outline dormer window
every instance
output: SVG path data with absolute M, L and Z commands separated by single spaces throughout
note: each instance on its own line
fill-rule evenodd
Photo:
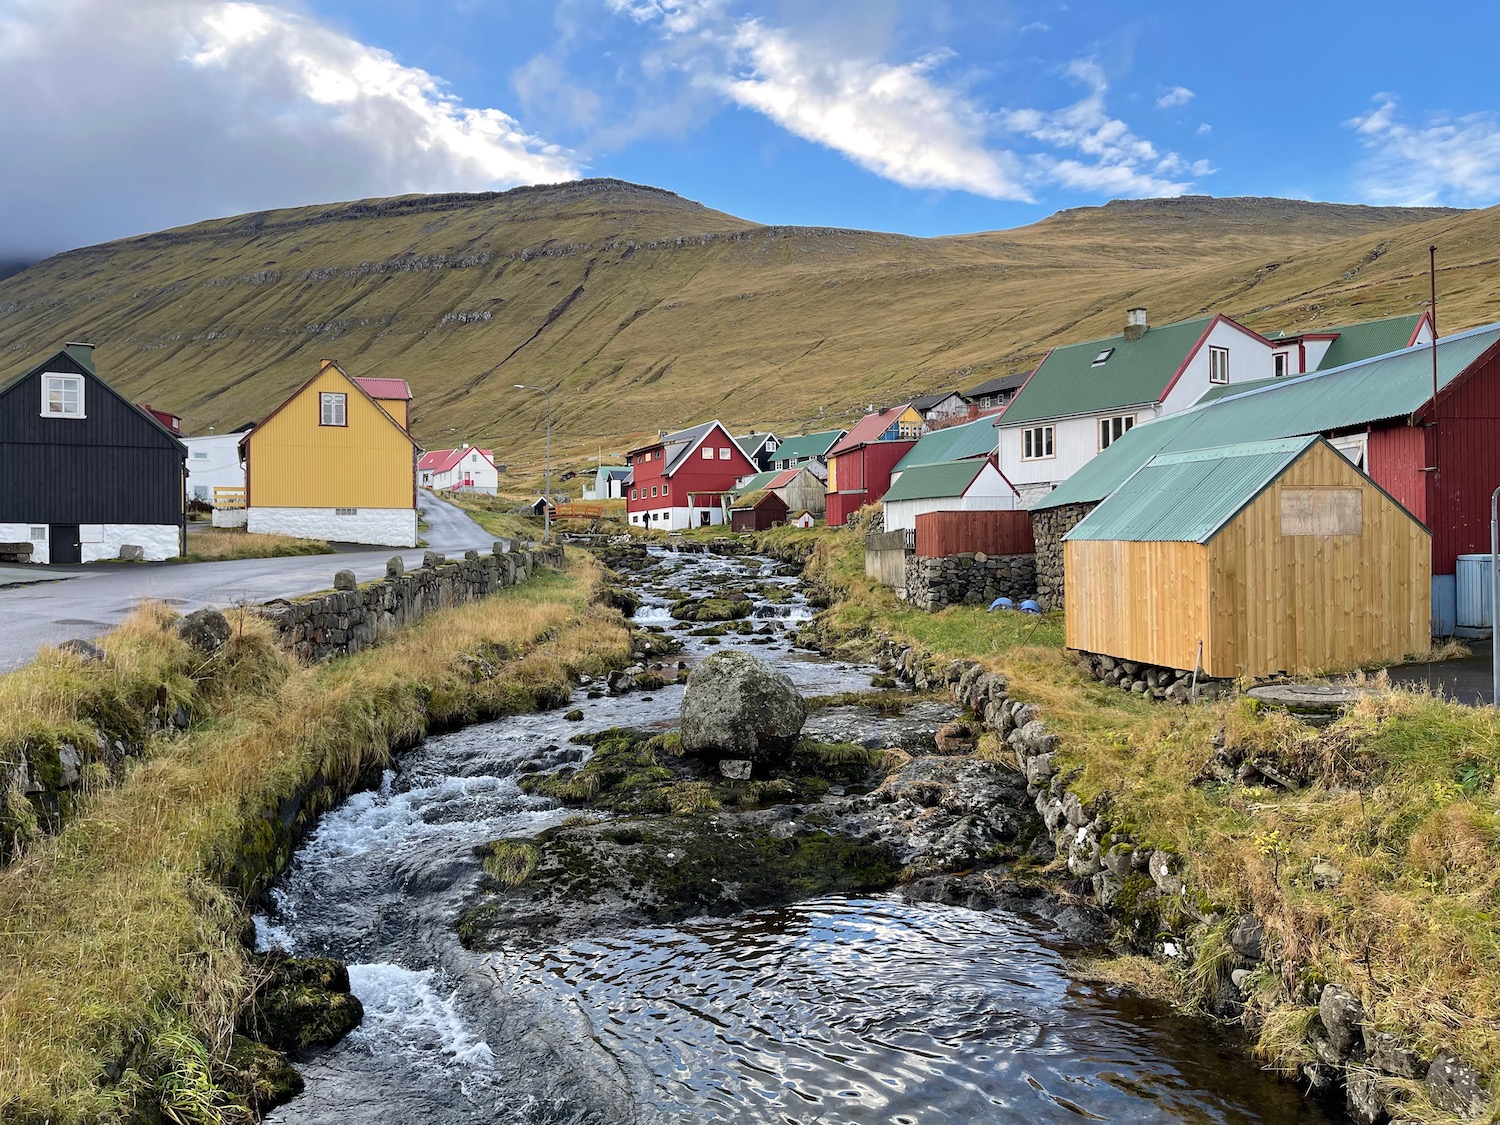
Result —
M 44 417 L 84 419 L 84 389 L 82 376 L 71 374 L 44 374 L 42 378 L 42 397 L 41 412 Z
M 1091 364 L 1091 367 L 1099 367 L 1104 365 L 1112 355 L 1115 349 L 1113 346 L 1100 351 Z

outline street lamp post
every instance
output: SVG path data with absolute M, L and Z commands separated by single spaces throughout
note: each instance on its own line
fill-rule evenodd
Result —
M 546 452 L 544 486 L 544 543 L 550 544 L 550 511 L 552 503 L 551 484 L 550 440 L 552 417 L 552 409 L 551 392 L 545 388 L 537 386 L 516 384 L 514 388 L 543 393 L 546 398 Z

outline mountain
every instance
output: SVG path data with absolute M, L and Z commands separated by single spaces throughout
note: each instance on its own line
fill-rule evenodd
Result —
M 262 416 L 331 357 L 352 374 L 405 377 L 414 388 L 413 431 L 430 448 L 465 439 L 493 446 L 513 466 L 535 464 L 542 448 L 543 401 L 512 387 L 519 382 L 553 388 L 556 448 L 565 455 L 624 450 L 631 438 L 716 417 L 737 428 L 829 428 L 878 403 L 948 387 L 963 388 L 1034 363 L 1050 344 L 1117 332 L 1127 306 L 1146 305 L 1153 324 L 1222 309 L 1261 329 L 1324 326 L 1423 308 L 1428 243 L 1441 244 L 1440 312 L 1444 331 L 1493 318 L 1500 282 L 1491 251 L 1500 235 L 1500 211 L 1362 207 L 1273 199 L 1190 198 L 1120 202 L 1066 211 L 1024 228 L 930 239 L 856 230 L 764 226 L 704 207 L 667 191 L 607 179 L 495 193 L 406 197 L 272 211 L 203 223 L 59 254 L 0 282 L 0 378 L 9 378 L 71 339 L 95 341 L 100 372 L 131 397 L 178 412 L 190 433 Z

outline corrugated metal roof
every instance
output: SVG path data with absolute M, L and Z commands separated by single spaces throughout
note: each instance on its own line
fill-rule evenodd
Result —
M 865 416 L 830 450 L 830 455 L 844 452 L 878 441 L 883 433 L 898 421 L 901 415 L 910 407 L 910 403 L 903 404 Z
M 886 502 L 948 498 L 962 496 L 988 462 L 981 459 L 916 466 L 904 471 L 883 497 Z
M 838 429 L 789 438 L 781 444 L 773 455 L 774 460 L 793 460 L 826 456 L 829 450 L 845 435 L 846 431 Z
M 1261 389 L 1243 392 L 1132 429 L 1035 507 L 1054 507 L 1061 504 L 1098 501 L 1158 452 L 1208 448 L 1246 440 L 1265 440 L 1357 428 L 1378 421 L 1412 415 L 1432 398 L 1432 346 L 1423 344 L 1333 370 L 1282 380 Z M 1493 324 L 1438 339 L 1438 386 L 1446 387 L 1500 340 L 1500 324 Z M 1156 429 L 1168 424 L 1171 432 Z
M 1240 444 L 1176 453 L 1164 453 L 1153 457 L 1063 538 L 1070 540 L 1150 542 L 1156 541 L 1207 542 L 1306 450 L 1323 439 L 1314 435 L 1296 438 Z
M 1392 317 L 1335 328 L 1339 334 L 1319 363 L 1318 371 L 1328 370 L 1406 348 L 1409 344 L 1422 318 L 1422 314 Z
M 948 398 L 956 396 L 962 398 L 962 394 L 954 390 L 950 390 L 916 397 L 912 400 L 911 405 L 920 412 L 925 413 Z
M 973 399 L 1017 389 L 1025 383 L 1031 372 L 1022 372 L 997 377 L 980 384 L 965 393 L 965 397 Z
M 1010 404 L 1003 418 L 1005 424 L 1066 416 L 1159 401 L 1167 385 L 1215 318 L 1207 317 L 1149 328 L 1139 340 L 1129 342 L 1121 335 L 1054 348 Z M 1093 362 L 1106 350 L 1111 350 L 1107 359 L 1096 367 Z
M 767 488 L 773 479 L 778 475 L 776 471 L 762 471 L 746 479 L 743 484 L 737 485 L 730 493 L 731 497 L 736 497 Z
M 892 472 L 903 472 L 914 466 L 956 461 L 996 453 L 997 437 L 992 418 L 985 418 L 973 422 L 937 430 L 924 435 L 894 468 Z
M 412 396 L 409 386 L 404 380 L 397 378 L 373 377 L 353 377 L 353 381 L 373 398 L 387 400 L 411 400 Z

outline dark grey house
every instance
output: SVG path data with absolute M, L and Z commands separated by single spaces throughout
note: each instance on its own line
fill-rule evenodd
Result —
M 124 548 L 135 547 L 127 556 L 159 560 L 184 553 L 186 448 L 160 421 L 113 390 L 94 370 L 92 344 L 73 343 L 0 388 L 0 543 L 32 543 L 31 561 L 43 563 L 87 562 L 120 557 Z

